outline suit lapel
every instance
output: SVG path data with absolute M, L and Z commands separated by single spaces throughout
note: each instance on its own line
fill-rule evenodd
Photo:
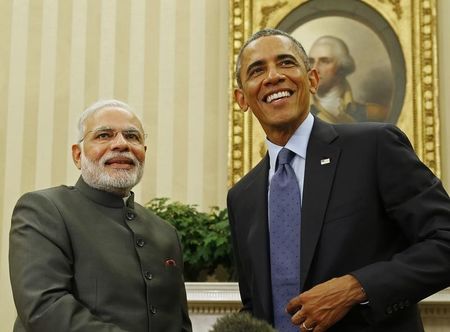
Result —
M 302 208 L 301 245 L 301 289 L 303 289 L 306 278 L 309 272 L 321 231 L 328 202 L 329 196 L 333 183 L 335 171 L 337 166 L 340 154 L 340 148 L 331 145 L 330 143 L 337 138 L 337 134 L 332 126 L 321 121 L 316 117 L 309 141 L 306 156 Z

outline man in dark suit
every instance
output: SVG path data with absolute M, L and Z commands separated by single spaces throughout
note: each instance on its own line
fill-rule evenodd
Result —
M 257 317 L 268 321 L 281 331 L 367 331 L 424 331 L 416 302 L 450 285 L 450 200 L 441 183 L 417 157 L 405 135 L 393 125 L 377 123 L 331 125 L 313 117 L 309 112 L 311 94 L 316 93 L 319 81 L 316 69 L 310 67 L 302 46 L 291 36 L 278 30 L 266 29 L 255 34 L 244 44 L 238 57 L 236 72 L 238 87 L 235 92 L 236 101 L 244 111 L 249 109 L 259 121 L 267 136 L 268 155 L 230 190 L 228 196 L 228 208 L 243 308 Z M 299 191 L 301 211 L 291 230 L 299 232 L 299 252 L 289 251 L 291 239 L 272 244 L 272 235 L 281 227 L 272 213 L 275 191 L 270 190 L 278 170 L 277 156 L 281 150 L 291 150 L 295 155 L 286 167 L 296 172 L 294 180 Z M 284 272 L 272 267 L 285 263 L 269 257 L 283 245 L 290 254 L 283 257 L 290 262 L 290 255 L 298 255 L 299 267 L 295 272 L 299 292 L 290 292 L 281 310 L 273 304 L 283 291 Z M 286 280 L 286 289 L 291 286 Z
M 132 189 L 142 178 L 146 150 L 144 130 L 140 121 L 125 103 L 114 100 L 96 102 L 82 113 L 79 122 L 79 141 L 72 146 L 73 161 L 81 171 L 81 176 L 75 186 L 61 186 L 29 193 L 20 198 L 13 212 L 10 236 L 10 253 L 9 258 L 12 289 L 18 314 L 14 328 L 15 332 L 24 331 L 33 332 L 106 331 L 110 332 L 191 331 L 191 323 L 188 316 L 186 296 L 182 273 L 183 264 L 181 248 L 176 229 L 134 201 Z

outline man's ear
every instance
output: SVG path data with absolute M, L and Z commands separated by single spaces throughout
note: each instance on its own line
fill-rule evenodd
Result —
M 72 147 L 72 156 L 74 163 L 78 169 L 81 169 L 81 148 L 79 144 L 73 144 Z
M 237 102 L 240 107 L 244 112 L 248 110 L 249 107 L 246 101 L 246 99 L 244 93 L 241 88 L 237 88 L 234 90 L 234 94 L 236 102 Z
M 317 93 L 317 89 L 319 84 L 319 76 L 317 70 L 314 68 L 312 68 L 308 73 L 308 78 L 310 85 L 309 89 L 310 93 L 315 94 Z

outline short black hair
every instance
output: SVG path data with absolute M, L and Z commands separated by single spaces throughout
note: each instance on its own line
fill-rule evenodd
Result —
M 293 36 L 281 30 L 269 28 L 265 28 L 253 34 L 244 44 L 239 51 L 236 63 L 235 73 L 235 77 L 239 88 L 242 88 L 242 83 L 240 75 L 241 65 L 241 60 L 242 54 L 245 48 L 252 42 L 262 37 L 271 36 L 276 36 L 278 35 L 286 37 L 291 40 L 298 51 L 307 71 L 309 71 L 311 68 L 308 57 L 303 47 L 300 42 L 296 40 Z

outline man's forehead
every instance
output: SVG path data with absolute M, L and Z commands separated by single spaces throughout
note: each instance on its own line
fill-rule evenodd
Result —
M 277 57 L 285 54 L 289 54 L 294 56 L 295 58 L 299 58 L 299 53 L 294 44 L 292 40 L 285 36 L 281 35 L 271 35 L 269 36 L 264 36 L 257 39 L 248 44 L 246 48 L 243 51 L 242 56 L 243 64 L 247 64 L 267 58 Z
M 328 56 L 333 56 L 335 55 L 335 51 L 331 44 L 327 43 L 319 43 L 313 45 L 310 50 L 310 55 L 313 54 L 321 55 L 325 54 Z
M 130 128 L 134 127 L 141 128 L 142 126 L 138 118 L 134 114 L 127 110 L 120 107 L 113 106 L 109 107 L 106 107 L 98 110 L 85 120 L 88 127 L 109 127 L 113 125 L 118 126 Z

